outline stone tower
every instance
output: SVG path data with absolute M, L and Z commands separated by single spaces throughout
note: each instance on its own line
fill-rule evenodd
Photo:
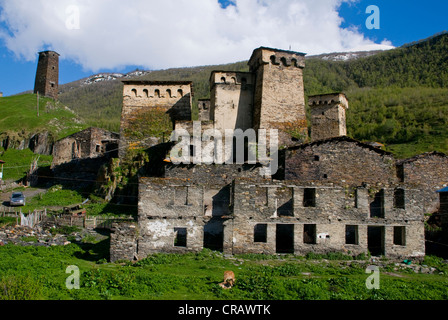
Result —
M 310 96 L 308 103 L 311 109 L 311 119 L 312 124 L 311 133 L 311 140 L 313 141 L 320 140 L 347 135 L 346 124 L 346 111 L 348 108 L 348 101 L 346 97 L 343 93 L 335 93 L 333 94 Z
M 280 145 L 287 145 L 295 144 L 291 139 L 289 133 L 293 132 L 301 134 L 304 139 L 307 135 L 307 127 L 303 78 L 303 70 L 305 66 L 305 54 L 296 52 L 269 48 L 263 47 L 254 50 L 249 62 L 250 71 L 254 73 L 255 77 L 254 112 L 253 124 L 255 129 L 279 129 L 279 141 Z
M 52 51 L 44 51 L 39 53 L 39 57 L 36 75 L 35 82 L 34 92 L 54 99 L 58 99 L 58 90 L 59 68 L 59 53 Z
M 239 129 L 246 130 L 252 127 L 253 115 L 252 117 L 253 103 L 253 90 L 254 86 L 252 73 L 246 72 L 213 71 L 210 78 L 211 97 L 210 100 L 211 107 L 210 112 L 210 119 L 214 121 L 215 129 L 223 130 L 226 129 Z

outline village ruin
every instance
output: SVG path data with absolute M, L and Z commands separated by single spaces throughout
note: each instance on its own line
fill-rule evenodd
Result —
M 368 252 L 375 256 L 419 258 L 425 255 L 424 214 L 439 207 L 439 190 L 448 184 L 448 156 L 437 152 L 427 153 L 410 159 L 398 160 L 390 153 L 372 145 L 348 138 L 346 128 L 346 113 L 350 111 L 349 102 L 343 93 L 334 93 L 308 97 L 311 119 L 311 135 L 308 134 L 303 77 L 305 54 L 297 52 L 261 47 L 254 50 L 249 62 L 250 72 L 213 71 L 210 77 L 210 99 L 199 99 L 198 108 L 202 130 L 213 129 L 223 130 L 276 129 L 279 137 L 278 169 L 271 177 L 260 173 L 265 164 L 259 162 L 195 164 L 175 164 L 169 161 L 160 161 L 158 174 L 139 177 L 138 196 L 138 217 L 136 222 L 115 224 L 111 236 L 110 261 L 141 259 L 152 253 L 167 252 L 184 253 L 208 248 L 232 255 L 242 253 L 279 254 L 285 253 L 303 255 L 309 252 L 321 253 L 338 252 L 354 255 Z M 155 116 L 159 124 L 166 114 L 166 127 L 170 130 L 181 128 L 192 131 L 192 109 L 193 83 L 184 81 L 174 82 L 126 80 L 123 84 L 123 103 L 119 149 L 119 156 L 124 157 L 129 150 L 154 146 L 168 141 L 168 136 L 158 137 L 151 136 L 148 124 Z

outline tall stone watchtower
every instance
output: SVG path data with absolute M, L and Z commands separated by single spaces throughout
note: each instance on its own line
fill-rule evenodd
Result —
M 52 51 L 44 51 L 39 53 L 39 57 L 36 75 L 35 82 L 34 93 L 38 93 L 42 95 L 56 99 L 58 98 L 58 90 L 59 68 L 59 53 Z
M 320 140 L 347 135 L 346 124 L 346 111 L 348 108 L 348 101 L 346 97 L 343 93 L 333 93 L 335 94 L 330 94 L 311 96 L 309 98 L 308 103 L 311 109 L 311 120 L 312 124 L 311 133 L 311 140 L 313 141 Z
M 254 112 L 253 124 L 255 130 L 262 129 L 279 129 L 279 141 L 280 145 L 289 145 L 294 144 L 289 133 L 293 132 L 302 134 L 304 138 L 307 136 L 307 126 L 303 77 L 303 70 L 305 66 L 305 53 L 261 47 L 254 50 L 249 62 L 250 71 L 255 74 Z

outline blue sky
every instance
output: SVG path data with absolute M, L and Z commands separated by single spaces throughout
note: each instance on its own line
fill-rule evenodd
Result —
M 326 52 L 391 48 L 428 37 L 434 34 L 448 29 L 448 1 L 442 0 L 368 0 L 291 0 L 221 0 L 221 4 L 214 0 L 166 0 L 162 1 L 132 0 L 125 1 L 117 0 L 0 0 L 0 90 L 6 96 L 33 89 L 38 51 L 50 49 L 60 53 L 60 84 L 66 83 L 100 72 L 127 72 L 137 69 L 155 69 L 236 62 L 248 59 L 253 49 L 260 46 L 267 46 L 316 54 Z M 379 10 L 379 29 L 367 29 L 366 21 L 370 15 L 365 12 L 368 5 L 376 5 Z

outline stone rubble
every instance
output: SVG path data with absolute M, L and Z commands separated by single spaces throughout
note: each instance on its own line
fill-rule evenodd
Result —
M 72 243 L 81 242 L 87 231 L 74 232 L 69 235 L 57 234 L 52 234 L 49 229 L 39 226 L 32 228 L 16 225 L 14 226 L 10 226 L 0 227 L 0 246 L 11 244 L 11 245 L 28 246 L 64 246 Z

